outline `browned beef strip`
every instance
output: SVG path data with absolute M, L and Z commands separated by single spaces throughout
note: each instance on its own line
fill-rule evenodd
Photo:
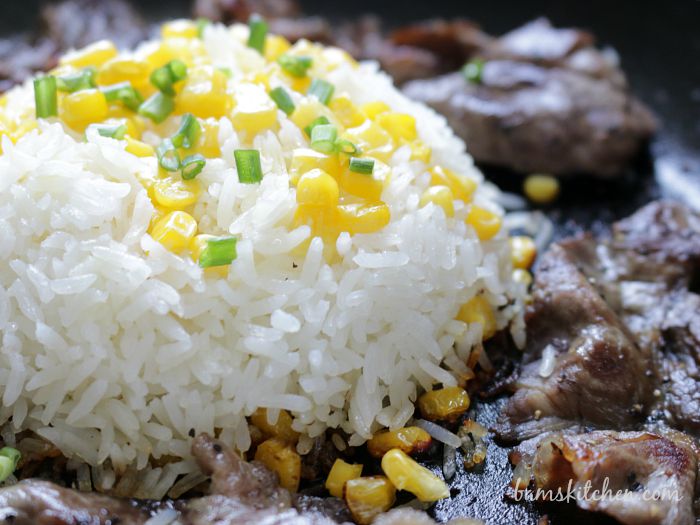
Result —
M 567 492 L 571 480 L 577 504 L 585 510 L 604 512 L 626 525 L 693 525 L 695 521 L 693 507 L 698 469 L 698 451 L 693 441 L 681 433 L 672 431 L 664 433 L 597 431 L 585 434 L 556 434 L 545 437 L 535 444 L 527 443 L 511 457 L 517 463 L 524 462 L 530 467 L 536 487 L 546 490 Z M 626 498 L 605 498 L 597 500 L 592 497 L 596 490 L 602 493 L 607 487 L 614 495 L 618 491 L 627 491 Z M 655 494 L 666 496 L 655 500 L 645 499 L 645 490 L 648 496 Z M 587 483 L 591 484 L 586 498 L 584 490 Z
M 643 407 L 651 400 L 653 388 L 651 378 L 646 374 L 651 365 L 649 353 L 638 347 L 621 321 L 561 246 L 554 246 L 541 260 L 533 295 L 533 302 L 527 314 L 528 345 L 521 377 L 515 385 L 516 391 L 506 406 L 496 430 L 502 438 L 509 440 L 527 439 L 544 431 L 582 424 L 590 424 L 602 427 L 631 428 L 641 420 Z M 542 353 L 556 352 L 556 364 L 550 374 L 542 370 Z
M 670 202 L 653 202 L 615 226 L 612 239 L 599 242 L 589 236 L 565 240 L 555 245 L 543 256 L 537 273 L 532 302 L 527 314 L 528 342 L 521 376 L 514 385 L 516 392 L 506 405 L 497 432 L 505 439 L 524 439 L 541 431 L 576 425 L 591 425 L 600 428 L 628 429 L 641 421 L 641 417 L 659 407 L 673 426 L 700 436 L 700 297 L 690 289 L 700 266 L 700 217 L 682 205 Z M 543 352 L 547 347 L 556 351 L 556 364 L 551 375 L 543 378 L 540 373 Z
M 484 47 L 477 54 L 486 60 L 481 80 L 477 83 L 467 81 L 461 73 L 454 73 L 433 79 L 411 82 L 404 87 L 406 94 L 429 105 L 446 116 L 451 126 L 467 143 L 470 153 L 480 162 L 508 167 L 521 172 L 544 172 L 562 175 L 584 173 L 607 177 L 619 174 L 655 130 L 654 116 L 630 93 L 622 71 L 606 55 L 591 46 L 592 38 L 588 33 L 569 29 L 554 29 L 546 20 L 539 20 L 514 31 Z

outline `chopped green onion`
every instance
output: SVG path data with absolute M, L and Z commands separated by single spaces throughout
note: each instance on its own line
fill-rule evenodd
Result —
M 328 104 L 332 97 L 335 89 L 334 85 L 322 79 L 315 78 L 312 82 L 308 90 L 308 94 L 314 96 L 323 104 Z
M 0 482 L 3 482 L 12 475 L 14 471 L 13 462 L 10 458 L 4 456 L 0 456 Z
M 156 69 L 151 73 L 150 78 L 151 83 L 163 93 L 170 96 L 174 96 L 175 92 L 173 84 L 179 81 L 184 80 L 187 76 L 187 67 L 185 63 L 180 60 L 176 59 L 169 62 L 165 65 Z
M 349 168 L 351 172 L 369 175 L 373 173 L 374 166 L 375 162 L 373 159 L 365 159 L 354 157 L 350 158 Z
M 21 453 L 16 449 L 9 447 L 3 447 L 0 451 L 0 482 L 4 482 L 16 469 L 21 458 Z
M 119 140 L 123 139 L 127 132 L 127 128 L 125 124 L 108 125 L 94 124 L 90 126 L 95 128 L 101 136 L 105 137 L 112 138 Z
M 233 77 L 233 71 L 228 67 L 221 66 L 216 68 L 218 70 L 222 73 L 229 79 Z
M 337 139 L 335 146 L 337 151 L 349 155 L 357 155 L 361 154 L 360 149 L 352 142 L 345 139 Z
M 326 116 L 320 116 L 314 120 L 307 126 L 303 129 L 310 138 L 314 127 L 321 125 L 326 125 L 331 123 Z
M 265 42 L 268 30 L 268 25 L 263 18 L 256 14 L 250 16 L 248 24 L 250 32 L 249 38 L 247 43 L 248 47 L 255 49 L 262 54 L 264 53 Z
M 334 125 L 327 124 L 317 125 L 312 129 L 311 138 L 311 147 L 317 151 L 325 153 L 332 153 L 336 151 L 337 129 Z
M 209 26 L 211 22 L 208 19 L 204 18 L 198 18 L 196 21 L 196 25 L 198 38 L 202 39 L 204 35 L 204 32 L 207 26 Z
M 239 182 L 248 184 L 259 183 L 262 179 L 262 171 L 260 158 L 260 154 L 258 150 L 235 150 L 234 153 L 235 161 L 237 169 Z
M 183 115 L 179 129 L 171 138 L 173 144 L 178 148 L 182 147 L 186 149 L 193 148 L 196 144 L 201 132 L 201 126 L 197 118 L 188 113 Z
M 114 102 L 118 101 L 128 108 L 134 111 L 139 111 L 139 106 L 143 103 L 143 98 L 139 92 L 132 86 L 130 82 L 123 82 L 99 88 L 104 95 L 107 102 Z
M 280 109 L 288 115 L 290 115 L 295 109 L 295 105 L 291 97 L 287 91 L 282 87 L 278 87 L 270 91 L 270 96 Z
M 479 84 L 482 82 L 484 63 L 483 59 L 474 59 L 465 65 L 462 69 L 462 73 L 467 80 L 472 83 Z
M 77 73 L 56 77 L 57 89 L 60 91 L 71 93 L 85 89 L 96 88 L 96 83 L 95 79 L 96 75 L 96 69 L 93 67 L 88 67 Z
M 190 180 L 195 178 L 204 169 L 206 162 L 205 158 L 200 154 L 194 154 L 183 159 L 181 165 L 181 175 L 184 180 Z
M 210 239 L 206 241 L 207 245 L 201 253 L 199 260 L 199 266 L 204 268 L 229 265 L 237 256 L 236 245 L 237 241 L 236 237 L 229 236 Z
M 34 80 L 34 87 L 36 114 L 36 118 L 46 118 L 58 115 L 57 92 L 57 85 L 55 77 L 51 76 L 43 76 Z
M 21 459 L 21 452 L 15 448 L 9 447 L 4 447 L 0 449 L 0 456 L 9 458 L 13 463 L 13 470 L 15 470 Z
M 174 172 L 180 168 L 181 164 L 179 153 L 170 139 L 164 139 L 156 150 L 156 154 L 160 165 L 165 171 Z
M 156 123 L 162 123 L 170 114 L 174 110 L 175 104 L 173 98 L 160 92 L 156 92 L 139 106 L 138 113 L 153 120 Z
M 307 72 L 312 65 L 313 59 L 307 56 L 295 56 L 287 54 L 283 54 L 278 58 L 277 62 L 285 72 L 295 77 L 302 77 L 306 76 Z

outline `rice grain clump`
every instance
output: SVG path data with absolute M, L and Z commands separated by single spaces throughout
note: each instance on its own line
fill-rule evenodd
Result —
M 68 55 L 51 75 L 57 79 L 56 115 L 34 116 L 46 104 L 30 81 L 0 97 L 0 334 L 1 424 L 9 421 L 16 432 L 29 429 L 55 444 L 67 456 L 94 466 L 109 460 L 116 470 L 147 467 L 151 458 L 183 458 L 157 482 L 166 487 L 178 476 L 194 470 L 188 459 L 191 432 L 215 432 L 242 451 L 252 445 L 246 418 L 263 406 L 273 421 L 281 409 L 293 414 L 295 431 L 314 438 L 331 426 L 348 432 L 350 445 L 360 444 L 381 427 L 401 428 L 412 416 L 417 392 L 434 384 L 453 385 L 470 372 L 465 363 L 484 338 L 509 325 L 517 341 L 522 340 L 522 288 L 512 282 L 509 247 L 492 186 L 484 182 L 462 144 L 436 113 L 405 98 L 373 63 L 359 65 L 340 50 L 301 41 L 293 46 L 268 34 L 263 54 L 248 45 L 248 27 L 209 25 L 201 35 L 184 31 L 121 53 L 105 42 Z

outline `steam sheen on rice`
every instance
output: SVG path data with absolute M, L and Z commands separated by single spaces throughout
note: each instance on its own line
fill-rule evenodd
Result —
M 493 310 L 498 328 L 510 327 L 517 341 L 522 341 L 522 288 L 513 282 L 506 231 L 485 242 L 464 222 L 471 205 L 455 199 L 453 218 L 436 205 L 419 206 L 420 196 L 431 184 L 426 162 L 412 159 L 409 145 L 399 146 L 390 158 L 391 178 L 381 197 L 390 209 L 390 223 L 377 233 L 338 236 L 335 246 L 325 246 L 308 225 L 295 225 L 296 194 L 288 173 L 293 149 L 308 146 L 307 136 L 280 110 L 276 128 L 251 137 L 235 128 L 229 115 L 218 119 L 221 156 L 209 160 L 197 179 L 204 190 L 191 212 L 202 230 L 215 235 L 234 234 L 238 239 L 238 254 L 226 277 L 203 271 L 188 253 L 171 253 L 148 234 L 155 209 L 141 180 L 158 172 L 156 157 L 138 157 L 125 150 L 125 141 L 104 137 L 89 127 L 84 136 L 55 119 L 42 120 L 16 142 L 1 134 L 0 164 L 0 383 L 2 390 L 0 421 L 18 432 L 29 429 L 57 446 L 66 456 L 94 467 L 108 460 L 116 471 L 147 468 L 150 459 L 167 455 L 183 460 L 157 469 L 149 483 L 163 494 L 180 477 L 196 470 L 189 458 L 191 433 L 211 432 L 243 451 L 252 445 L 246 417 L 264 406 L 273 420 L 281 409 L 294 416 L 294 429 L 312 438 L 333 427 L 347 432 L 350 445 L 359 445 L 381 427 L 401 428 L 412 416 L 417 392 L 438 383 L 455 385 L 472 350 L 482 343 L 483 325 L 454 320 L 461 306 L 481 293 Z M 480 182 L 472 202 L 499 214 L 496 189 L 485 181 L 442 117 L 403 96 L 374 64 L 340 60 L 322 76 L 358 105 L 382 100 L 395 111 L 415 116 L 420 140 L 432 149 L 431 165 L 438 164 Z M 229 90 L 265 66 L 265 59 L 246 45 L 247 27 L 211 25 L 199 44 L 210 63 L 230 69 Z M 32 82 L 8 92 L 0 107 L 5 119 L 23 123 L 35 119 Z M 243 184 L 238 181 L 233 151 L 242 147 L 260 150 L 264 176 L 260 184 Z M 177 128 L 178 118 L 172 117 L 163 125 L 145 132 L 142 139 L 155 145 Z M 319 47 L 317 53 L 336 53 Z

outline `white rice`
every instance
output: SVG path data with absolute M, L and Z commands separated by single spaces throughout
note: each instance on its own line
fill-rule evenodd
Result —
M 305 142 L 301 132 L 280 112 L 280 132 L 257 135 L 253 146 L 261 151 L 264 179 L 260 185 L 239 184 L 231 152 L 241 143 L 228 117 L 219 120 L 223 158 L 209 161 L 198 178 L 206 189 L 192 214 L 207 232 L 238 236 L 238 253 L 227 278 L 207 277 L 191 258 L 172 254 L 146 234 L 153 208 L 136 175 L 156 171 L 155 159 L 142 159 L 125 152 L 125 143 L 88 132 L 86 142 L 55 123 L 45 122 L 14 145 L 5 136 L 0 157 L 0 379 L 2 391 L 0 425 L 10 420 L 15 431 L 30 429 L 55 444 L 65 455 L 95 466 L 109 460 L 117 473 L 146 467 L 150 459 L 166 455 L 183 459 L 142 480 L 140 494 L 163 495 L 179 476 L 196 470 L 189 458 L 190 433 L 211 432 L 242 451 L 252 443 L 245 418 L 260 407 L 291 411 L 296 431 L 313 438 L 331 427 L 348 432 L 350 445 L 360 444 L 381 426 L 399 428 L 411 418 L 417 393 L 436 383 L 453 384 L 472 348 L 481 343 L 481 327 L 453 320 L 461 304 L 482 292 L 496 311 L 499 329 L 511 323 L 522 340 L 522 290 L 512 284 L 506 231 L 484 243 L 465 225 L 466 205 L 456 200 L 454 220 L 433 204 L 419 209 L 419 196 L 429 183 L 425 164 L 409 160 L 407 148 L 398 149 L 393 159 L 393 177 L 382 198 L 391 209 L 391 223 L 379 233 L 338 237 L 339 260 L 330 264 L 323 258 L 323 241 L 313 238 L 305 255 L 298 247 L 311 235 L 308 226 L 290 229 L 296 197 L 287 172 L 291 151 Z M 435 162 L 482 181 L 463 145 L 435 112 L 406 99 L 371 62 L 357 70 L 340 66 L 328 79 L 359 103 L 383 99 L 395 110 L 416 115 L 420 138 L 432 147 Z M 256 56 L 240 43 L 241 28 L 208 28 L 204 42 L 217 64 L 237 71 Z M 18 115 L 33 112 L 33 92 L 30 82 L 8 94 L 8 107 Z M 494 189 L 485 185 L 476 193 L 475 202 L 495 211 Z

